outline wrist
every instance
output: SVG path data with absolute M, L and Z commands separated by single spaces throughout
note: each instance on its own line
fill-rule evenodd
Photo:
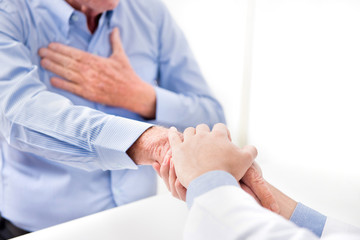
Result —
M 168 140 L 168 129 L 161 127 L 157 126 L 153 126 L 146 130 L 134 143 L 128 150 L 127 152 L 131 159 L 138 165 L 150 165 L 156 161 L 157 162 L 162 163 L 163 159 L 170 147 Z
M 139 94 L 137 94 L 137 97 L 139 101 L 138 108 L 137 112 L 143 117 L 150 120 L 151 119 L 155 119 L 156 115 L 156 100 L 157 100 L 156 96 L 156 92 L 154 88 L 151 84 L 145 82 L 140 79 L 141 84 L 138 85 L 139 89 Z
M 266 183 L 273 194 L 280 208 L 280 213 L 278 213 L 286 219 L 289 220 L 293 213 L 296 207 L 297 203 L 297 202 L 289 197 L 273 186 L 267 182 Z

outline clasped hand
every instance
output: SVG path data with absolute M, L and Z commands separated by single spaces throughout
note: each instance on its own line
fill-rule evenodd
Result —
M 260 167 L 254 161 L 257 155 L 257 151 L 255 147 L 251 146 L 247 146 L 240 148 L 231 142 L 230 133 L 224 124 L 216 124 L 211 131 L 207 125 L 202 124 L 194 128 L 188 128 L 184 131 L 183 140 L 175 128 L 171 128 L 168 135 L 171 149 L 165 156 L 161 164 L 158 162 L 153 163 L 153 167 L 163 179 L 166 185 L 175 197 L 185 200 L 186 196 L 186 189 L 193 180 L 203 174 L 210 171 L 219 170 L 225 171 L 231 174 L 235 179 L 239 181 L 240 186 L 264 207 L 269 209 L 275 212 L 279 212 L 279 207 L 265 180 L 263 179 Z

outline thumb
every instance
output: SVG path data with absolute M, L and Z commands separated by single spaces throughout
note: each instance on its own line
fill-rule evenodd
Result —
M 182 142 L 181 138 L 180 137 L 177 132 L 176 128 L 175 127 L 171 127 L 169 130 L 168 135 L 169 143 L 172 149 L 177 148 Z
M 120 36 L 119 28 L 115 27 L 112 32 L 110 37 L 110 41 L 112 48 L 112 56 L 118 56 L 118 55 L 123 53 L 124 52 Z

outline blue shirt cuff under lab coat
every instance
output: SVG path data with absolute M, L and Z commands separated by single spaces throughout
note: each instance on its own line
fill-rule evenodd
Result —
M 186 201 L 189 209 L 192 205 L 195 198 L 209 191 L 218 187 L 228 185 L 232 185 L 238 187 L 239 187 L 239 184 L 232 175 L 224 171 L 211 171 L 200 176 L 193 180 L 189 185 L 187 189 Z
M 298 203 L 290 219 L 290 220 L 298 226 L 309 230 L 319 237 L 321 237 L 327 217 L 312 209 L 306 206 L 301 203 Z

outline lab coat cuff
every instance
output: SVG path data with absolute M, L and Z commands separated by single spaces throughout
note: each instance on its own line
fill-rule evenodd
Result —
M 133 144 L 146 130 L 152 126 L 152 124 L 150 124 L 133 120 L 119 117 L 111 117 L 102 129 L 95 142 L 95 147 L 100 159 L 100 163 L 104 171 L 105 170 L 137 169 L 138 167 L 128 155 L 126 152 Z
M 298 226 L 302 228 L 305 228 L 311 231 L 316 235 L 319 237 L 321 237 L 327 218 L 327 217 L 312 209 L 306 206 L 301 203 L 298 203 L 290 219 L 290 220 Z
M 195 199 L 196 198 L 216 188 L 223 186 L 230 185 L 234 186 L 239 187 L 239 184 L 234 177 L 230 174 L 224 171 L 211 171 L 200 176 L 193 180 L 189 185 L 187 190 L 186 201 L 189 209 L 190 209 Z

